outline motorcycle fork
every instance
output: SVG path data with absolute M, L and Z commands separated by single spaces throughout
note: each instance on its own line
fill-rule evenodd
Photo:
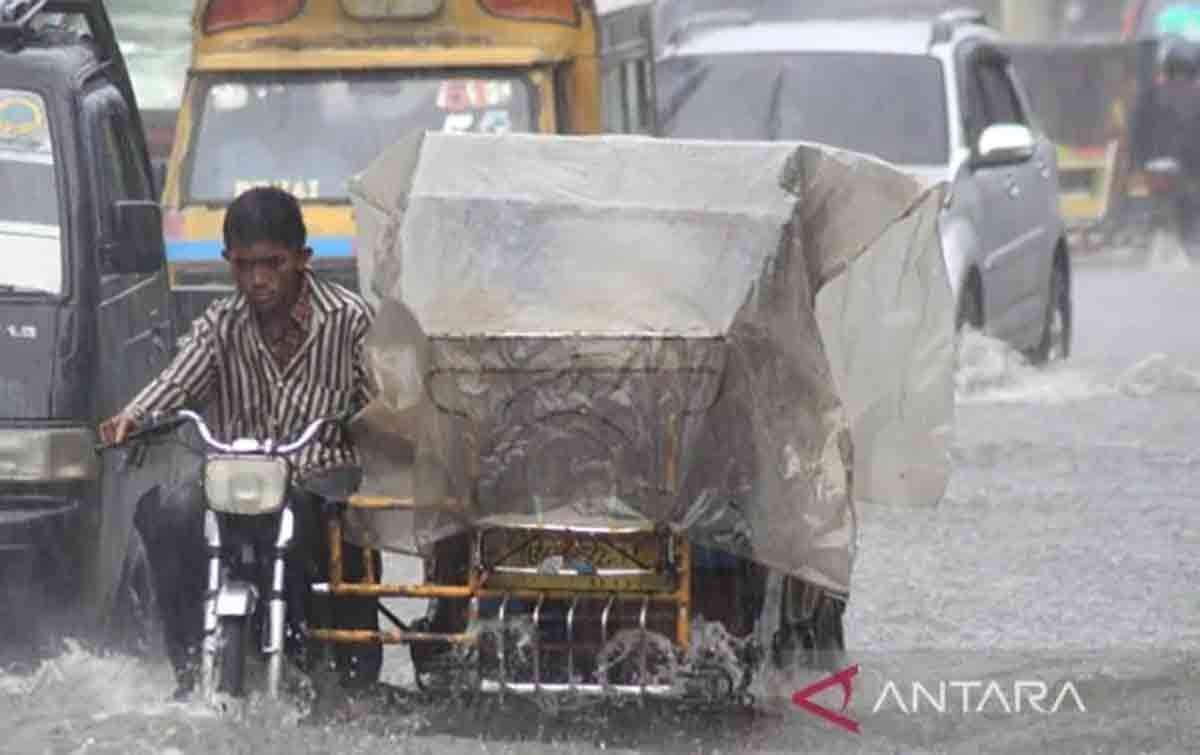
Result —
M 284 653 L 284 638 L 286 623 L 286 597 L 285 568 L 286 556 L 295 535 L 295 523 L 293 513 L 289 505 L 283 509 L 280 515 L 278 530 L 274 544 L 270 586 L 268 620 L 264 632 L 263 652 L 268 656 L 268 695 L 274 699 L 279 697 Z
M 203 699 L 212 701 L 215 692 L 215 668 L 216 658 L 219 651 L 217 601 L 221 586 L 221 559 L 222 555 L 220 525 L 217 515 L 211 510 L 205 510 L 204 533 L 207 547 L 208 565 L 204 610 L 204 632 L 201 657 L 201 681 Z
M 286 623 L 286 557 L 294 538 L 296 524 L 290 505 L 281 511 L 271 553 L 270 587 L 261 647 L 267 658 L 267 695 L 273 699 L 278 699 L 281 685 Z M 205 536 L 208 554 L 207 582 L 204 609 L 204 636 L 202 648 L 201 671 L 204 698 L 211 700 L 215 692 L 215 668 L 217 655 L 220 651 L 218 601 L 223 585 L 222 542 L 219 516 L 208 509 L 205 513 Z M 252 610 L 249 619 L 257 612 Z

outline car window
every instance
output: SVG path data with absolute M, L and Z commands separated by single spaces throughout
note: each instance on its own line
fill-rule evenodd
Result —
M 44 99 L 36 93 L 22 90 L 0 89 L 0 295 L 13 292 L 61 294 L 63 290 L 63 251 L 61 241 L 62 224 L 50 116 Z
M 892 163 L 911 165 L 939 165 L 948 161 L 949 143 L 945 77 L 942 62 L 926 55 L 900 54 L 806 52 L 698 55 L 665 60 L 658 68 L 659 122 L 665 135 L 676 138 L 812 141 L 877 156 Z
M 1020 103 L 1006 68 L 997 63 L 985 62 L 977 64 L 977 80 L 985 125 L 1005 123 L 1025 123 Z

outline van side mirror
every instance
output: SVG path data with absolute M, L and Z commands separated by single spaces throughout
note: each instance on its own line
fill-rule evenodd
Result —
M 165 263 L 165 245 L 163 237 L 162 212 L 158 202 L 140 200 L 120 200 L 113 203 L 115 237 L 102 246 L 102 271 L 107 274 L 128 275 L 150 275 L 158 272 Z
M 1014 123 L 993 124 L 983 131 L 980 137 L 974 160 L 975 166 L 992 166 L 1009 165 L 1029 161 L 1036 153 L 1036 142 L 1033 132 L 1026 126 Z

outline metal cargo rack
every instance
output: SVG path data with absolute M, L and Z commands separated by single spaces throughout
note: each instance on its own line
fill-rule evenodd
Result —
M 622 604 L 634 610 L 636 628 L 646 637 L 653 608 L 674 614 L 672 642 L 676 651 L 687 652 L 691 638 L 691 549 L 686 539 L 673 532 L 665 534 L 668 552 L 663 573 L 643 573 L 641 584 L 613 586 L 613 578 L 602 573 L 590 577 L 576 574 L 549 577 L 560 584 L 533 589 L 519 586 L 525 574 L 496 570 L 484 562 L 482 545 L 487 533 L 508 528 L 480 526 L 472 532 L 472 554 L 465 584 L 403 583 L 382 583 L 374 569 L 374 558 L 367 558 L 363 581 L 346 580 L 342 560 L 343 524 L 341 511 L 329 520 L 330 566 L 328 583 L 314 585 L 315 592 L 342 597 L 469 600 L 468 627 L 475 627 L 482 617 L 481 602 L 500 601 L 495 620 L 501 626 L 496 645 L 497 677 L 478 679 L 479 691 L 524 695 L 564 693 L 594 696 L 676 697 L 687 693 L 677 684 L 645 684 L 650 643 L 642 641 L 639 656 L 640 684 L 609 684 L 605 672 L 598 683 L 575 682 L 580 627 L 575 620 L 584 604 L 602 605 L 597 624 L 600 647 L 614 637 L 615 618 Z M 381 604 L 380 611 L 393 627 L 382 631 L 317 628 L 310 631 L 313 639 L 338 644 L 408 644 L 437 643 L 479 650 L 483 637 L 491 633 L 473 629 L 460 633 L 415 631 Z M 534 627 L 533 681 L 514 681 L 509 679 L 504 636 L 513 617 L 510 608 L 517 601 L 534 603 L 530 616 Z M 544 624 L 546 603 L 557 601 L 567 604 L 564 644 L 552 646 L 537 641 L 538 631 Z M 368 511 L 418 509 L 413 498 L 355 496 L 341 508 Z M 543 682 L 542 650 L 566 651 L 566 682 Z M 587 532 L 571 527 L 544 527 L 530 532 L 570 532 L 575 535 L 617 537 L 623 534 L 659 532 L 652 525 L 620 531 Z M 426 508 L 451 513 L 463 512 L 463 506 L 455 500 Z M 501 588 L 488 584 L 499 576 L 508 577 Z M 670 579 L 648 579 L 656 576 Z

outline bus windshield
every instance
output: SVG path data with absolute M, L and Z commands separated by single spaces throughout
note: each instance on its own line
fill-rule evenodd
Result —
M 491 132 L 530 131 L 536 123 L 533 86 L 524 76 L 471 74 L 451 78 L 420 73 L 277 74 L 231 77 L 209 81 L 200 89 L 198 130 L 189 157 L 186 184 L 186 201 L 225 203 L 253 185 L 279 185 L 306 201 L 348 203 L 348 179 L 368 166 L 373 159 L 407 133 L 417 130 Z

